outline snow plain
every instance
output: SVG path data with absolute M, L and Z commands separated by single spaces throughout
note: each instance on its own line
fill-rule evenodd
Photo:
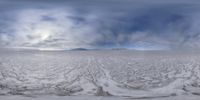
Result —
M 135 100 L 139 99 L 162 100 L 200 100 L 200 52 L 182 52 L 160 51 L 144 51 L 122 50 L 110 50 L 88 51 L 30 51 L 22 50 L 24 51 L 1 50 L 0 55 L 0 99 L 5 100 L 22 100 L 27 100 L 27 98 L 38 100 L 62 100 L 64 99 L 73 100 L 127 100 L 131 99 Z

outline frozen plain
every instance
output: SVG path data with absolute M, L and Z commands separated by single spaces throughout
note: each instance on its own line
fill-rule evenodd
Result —
M 127 100 L 135 100 L 139 99 L 150 100 L 200 100 L 200 52 L 195 51 L 193 52 L 182 52 L 160 51 L 144 51 L 122 50 L 110 50 L 88 51 L 33 51 L 1 50 L 0 55 L 0 99 L 5 100 L 26 100 L 30 99 L 31 100 L 61 100 L 65 99 L 72 100 Z

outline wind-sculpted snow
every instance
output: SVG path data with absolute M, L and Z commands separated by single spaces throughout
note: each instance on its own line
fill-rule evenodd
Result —
M 57 95 L 61 96 L 78 95 L 85 95 L 108 96 L 124 96 L 134 98 L 141 98 L 164 97 L 180 95 L 200 95 L 200 54 L 196 53 L 190 53 L 182 52 L 184 53 L 168 52 L 150 52 L 152 51 L 144 52 L 124 50 L 108 50 L 106 51 L 68 51 L 56 52 L 34 51 L 8 51 L 0 52 L 0 95 L 21 95 L 25 96 L 44 95 Z

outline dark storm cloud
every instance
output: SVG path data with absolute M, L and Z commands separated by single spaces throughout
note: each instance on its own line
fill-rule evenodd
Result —
M 134 48 L 140 46 L 140 48 L 146 47 L 160 49 L 195 48 L 200 48 L 199 41 L 200 43 L 200 30 L 198 29 L 200 22 L 198 19 L 200 16 L 200 2 L 196 0 L 150 0 L 85 0 L 2 0 L 0 3 L 0 11 L 3 11 L 0 15 L 0 41 L 2 46 L 20 47 L 65 48 L 77 48 L 81 47 L 90 48 L 102 48 L 123 47 Z

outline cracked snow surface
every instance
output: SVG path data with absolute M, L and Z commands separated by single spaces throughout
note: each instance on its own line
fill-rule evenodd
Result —
M 181 52 L 159 51 L 142 51 L 120 50 L 110 50 L 88 51 L 53 51 L 55 52 L 47 51 L 14 51 L 4 50 L 0 52 L 0 95 L 5 96 L 9 95 L 10 96 L 16 95 L 32 97 L 37 96 L 45 96 L 49 95 L 58 96 L 100 96 L 127 97 L 133 99 L 160 98 L 164 97 L 185 96 L 196 96 L 200 95 L 200 53 L 196 52 Z

